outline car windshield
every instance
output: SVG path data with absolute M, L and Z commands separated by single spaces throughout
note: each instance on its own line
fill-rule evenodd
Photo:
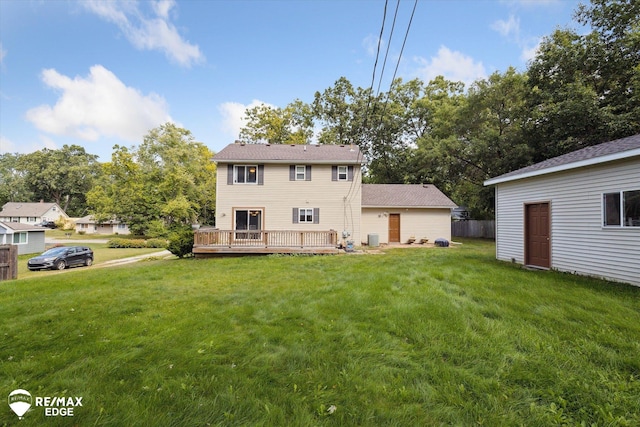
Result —
M 64 252 L 70 248 L 66 247 L 57 247 L 48 250 L 41 254 L 41 256 L 56 256 Z

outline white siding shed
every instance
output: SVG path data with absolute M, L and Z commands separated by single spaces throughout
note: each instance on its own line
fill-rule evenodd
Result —
M 640 134 L 572 152 L 486 181 L 484 185 L 495 185 L 496 203 L 496 255 L 498 259 L 624 282 L 640 286 Z M 528 216 L 529 206 L 542 206 L 548 209 L 548 216 L 543 216 L 541 220 Z M 543 265 L 530 255 L 541 246 L 548 251 L 548 265 Z M 615 196 L 614 215 L 606 209 L 605 195 Z M 537 242 L 533 241 L 538 233 L 541 237 Z M 544 248 L 546 239 L 548 247 Z

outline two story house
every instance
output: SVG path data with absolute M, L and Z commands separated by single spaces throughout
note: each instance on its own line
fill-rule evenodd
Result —
M 212 158 L 217 164 L 216 230 L 200 230 L 195 234 L 194 252 L 196 256 L 217 253 L 255 252 L 259 253 L 290 252 L 335 253 L 338 246 L 357 245 L 368 241 L 368 233 L 379 233 L 379 243 L 406 242 L 411 236 L 420 240 L 429 229 L 433 240 L 437 237 L 450 238 L 450 209 L 457 206 L 433 186 L 384 186 L 368 185 L 364 207 L 361 170 L 364 160 L 358 147 L 349 145 L 283 145 L 235 143 L 227 146 Z M 433 230 L 433 223 L 425 213 L 438 215 L 437 230 Z M 386 228 L 392 220 L 392 233 Z M 424 206 L 434 200 L 436 205 Z M 406 220 L 402 227 L 403 216 Z
M 33 225 L 47 221 L 56 221 L 61 217 L 68 220 L 68 216 L 57 203 L 51 203 L 37 202 L 33 203 L 27 202 L 7 202 L 2 208 L 0 212 L 0 221 Z

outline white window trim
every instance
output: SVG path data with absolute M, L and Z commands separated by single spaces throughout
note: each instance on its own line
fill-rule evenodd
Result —
M 298 223 L 302 223 L 313 224 L 314 222 L 314 209 L 312 208 L 298 208 Z M 310 220 L 307 220 L 308 212 L 310 212 Z
M 348 181 L 349 178 L 348 173 L 348 166 L 344 165 L 338 165 L 337 170 L 337 180 L 340 181 Z M 344 178 L 340 176 L 344 173 Z
M 258 165 L 248 164 L 239 164 L 237 165 L 233 165 L 233 172 L 234 184 L 241 185 L 258 185 Z M 255 182 L 247 182 L 249 168 L 253 168 L 251 167 L 255 168 Z M 238 167 L 243 167 L 245 171 L 244 182 L 238 182 Z
M 28 244 L 28 232 L 15 232 L 13 235 L 12 240 L 12 244 L 17 245 L 21 245 Z M 16 243 L 14 240 L 16 235 L 21 236 L 19 235 L 24 235 L 25 237 L 25 241 Z M 18 240 L 20 240 L 19 238 Z
M 306 165 L 295 165 L 295 180 L 298 181 L 305 181 L 306 179 Z M 301 177 L 298 175 L 301 174 Z
M 636 229 L 640 228 L 640 226 L 634 225 L 627 225 L 624 216 L 624 193 L 636 191 L 640 191 L 640 188 L 637 189 L 629 189 L 617 191 L 613 191 L 603 192 L 600 199 L 601 203 L 601 227 L 607 229 Z M 620 199 L 619 211 L 620 213 L 620 225 L 608 225 L 605 223 L 606 219 L 606 214 L 605 195 L 608 194 L 618 194 Z

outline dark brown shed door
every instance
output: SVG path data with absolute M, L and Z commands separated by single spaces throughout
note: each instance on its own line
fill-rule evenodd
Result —
M 550 230 L 549 203 L 539 203 L 535 204 L 529 204 L 525 206 L 525 264 L 545 268 L 550 268 Z
M 400 214 L 389 214 L 389 243 L 400 243 Z

